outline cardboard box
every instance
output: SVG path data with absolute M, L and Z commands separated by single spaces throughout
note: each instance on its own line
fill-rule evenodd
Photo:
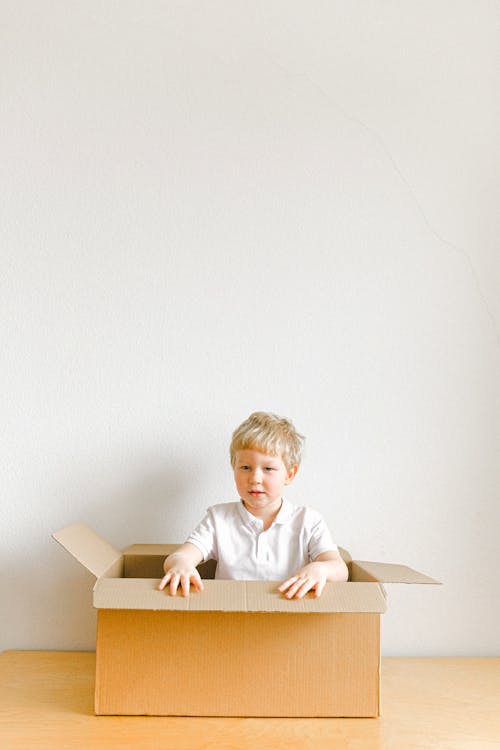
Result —
M 95 713 L 102 715 L 158 715 L 268 717 L 377 717 L 380 712 L 380 614 L 386 610 L 386 594 L 382 583 L 438 583 L 432 579 L 405 566 L 354 561 L 343 551 L 350 573 L 349 582 L 327 584 L 320 599 L 307 595 L 303 600 L 288 600 L 276 591 L 277 582 L 213 580 L 215 565 L 213 560 L 199 566 L 205 588 L 202 593 L 192 592 L 189 597 L 173 596 L 157 590 L 164 559 L 178 545 L 136 544 L 121 553 L 85 525 L 77 523 L 54 534 L 54 538 L 97 578 L 92 599 L 98 611 L 96 655 Z

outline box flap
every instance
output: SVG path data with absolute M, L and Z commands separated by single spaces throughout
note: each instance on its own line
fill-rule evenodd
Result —
M 157 591 L 158 579 L 117 579 L 103 578 L 98 581 L 94 590 L 94 607 L 101 609 L 174 610 L 191 611 L 256 612 L 332 613 L 337 612 L 364 612 L 381 613 L 386 610 L 386 601 L 381 585 L 370 583 L 328 583 L 319 599 L 310 594 L 301 600 L 288 600 L 276 590 L 280 582 L 217 580 L 205 580 L 203 592 L 192 592 L 188 598 L 179 594 L 173 598 L 165 591 Z
M 61 544 L 73 557 L 98 578 L 106 573 L 121 557 L 121 553 L 116 550 L 105 540 L 84 524 L 76 523 L 52 534 L 53 538 Z
M 350 565 L 352 581 L 361 581 L 387 583 L 422 584 L 440 584 L 440 582 L 428 576 L 403 565 L 363 561 L 353 561 Z

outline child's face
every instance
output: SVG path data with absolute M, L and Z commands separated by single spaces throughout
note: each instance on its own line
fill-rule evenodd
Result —
M 281 502 L 283 487 L 291 483 L 297 471 L 297 465 L 289 471 L 286 467 L 281 457 L 267 454 L 251 449 L 236 451 L 234 470 L 234 475 L 237 488 L 240 496 L 248 510 L 257 514 L 265 513 L 266 509 L 274 510 Z

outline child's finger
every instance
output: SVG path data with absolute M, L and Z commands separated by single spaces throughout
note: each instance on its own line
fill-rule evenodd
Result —
M 170 595 L 172 596 L 176 596 L 177 592 L 177 587 L 178 589 L 180 579 L 180 575 L 176 573 L 172 577 L 170 583 Z
M 314 587 L 314 581 L 311 579 L 306 579 L 298 588 L 295 594 L 295 598 L 303 598 L 310 589 Z
M 284 595 L 288 598 L 292 598 L 297 595 L 297 594 L 308 582 L 302 577 L 297 577 L 295 583 L 291 585 Z
M 321 580 L 314 586 L 316 597 L 320 597 L 325 586 L 326 580 L 325 578 L 325 580 Z
M 200 576 L 198 572 L 196 571 L 191 577 L 191 581 L 196 590 L 201 591 L 204 589 L 202 581 Z
M 167 573 L 161 580 L 159 585 L 158 586 L 158 590 L 163 590 L 169 581 L 171 577 L 171 573 Z
M 188 576 L 181 576 L 180 580 L 182 592 L 182 595 L 186 597 L 189 596 L 190 588 L 190 580 Z
M 283 592 L 287 590 L 290 586 L 298 580 L 298 576 L 292 576 L 281 584 L 278 588 L 277 590 L 281 592 Z

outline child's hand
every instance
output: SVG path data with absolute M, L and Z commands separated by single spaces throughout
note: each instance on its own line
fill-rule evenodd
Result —
M 285 581 L 278 587 L 278 591 L 282 592 L 286 598 L 302 598 L 309 590 L 314 590 L 316 597 L 320 596 L 327 580 L 328 571 L 322 562 L 313 562 L 300 569 L 292 576 Z
M 169 591 L 170 595 L 175 596 L 180 585 L 183 596 L 189 596 L 190 584 L 193 584 L 196 590 L 203 591 L 203 585 L 199 574 L 196 568 L 192 569 L 184 569 L 179 567 L 172 567 L 165 575 L 162 579 L 158 587 L 159 590 L 163 590 L 169 583 Z
M 194 588 L 199 591 L 203 591 L 203 584 L 196 566 L 202 561 L 202 556 L 197 547 L 189 543 L 185 543 L 166 559 L 164 563 L 165 574 L 158 586 L 158 590 L 163 590 L 169 583 L 169 591 L 170 595 L 175 596 L 180 585 L 183 596 L 189 596 L 190 584 L 193 584 Z

